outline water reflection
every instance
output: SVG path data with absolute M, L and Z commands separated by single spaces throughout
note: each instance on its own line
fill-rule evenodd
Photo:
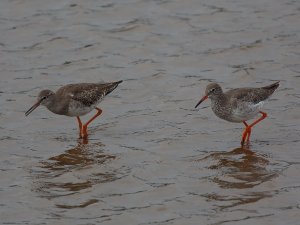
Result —
M 89 144 L 87 140 L 80 140 L 76 147 L 70 149 L 59 155 L 51 157 L 47 160 L 41 161 L 39 165 L 38 165 L 30 170 L 33 181 L 33 190 L 41 195 L 41 197 L 45 197 L 49 199 L 73 194 L 89 188 L 98 183 L 110 182 L 118 179 L 117 172 L 107 166 L 108 161 L 115 159 L 115 156 L 104 153 L 103 149 L 105 146 L 101 142 Z
M 209 167 L 209 169 L 219 169 L 221 173 L 221 176 L 214 177 L 213 181 L 223 188 L 236 188 L 240 189 L 247 188 L 251 188 L 261 183 L 270 180 L 277 174 L 266 169 L 269 163 L 268 159 L 261 155 L 257 155 L 256 153 L 252 151 L 248 148 L 236 148 L 228 152 L 223 152 L 213 153 L 204 158 L 205 159 L 211 158 L 213 161 L 217 162 Z
M 270 170 L 270 163 L 267 158 L 252 151 L 248 146 L 247 148 L 243 147 L 236 148 L 230 151 L 209 153 L 210 154 L 199 160 L 200 161 L 204 161 L 209 163 L 207 169 L 216 171 L 216 174 L 210 177 L 211 181 L 215 183 L 221 191 L 209 193 L 204 195 L 209 201 L 216 201 L 219 209 L 221 210 L 239 205 L 247 204 L 256 202 L 264 198 L 272 196 L 271 194 L 264 191 L 260 191 L 258 186 L 263 183 L 269 181 L 278 176 L 278 172 Z

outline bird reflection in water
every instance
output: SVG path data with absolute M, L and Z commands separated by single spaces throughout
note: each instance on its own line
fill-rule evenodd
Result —
M 209 163 L 208 169 L 216 171 L 216 174 L 210 177 L 211 181 L 218 185 L 220 191 L 205 194 L 204 196 L 210 201 L 215 201 L 219 202 L 218 206 L 221 210 L 227 208 L 234 207 L 234 206 L 256 202 L 263 198 L 270 197 L 271 193 L 267 193 L 259 190 L 258 186 L 263 183 L 269 181 L 278 176 L 277 172 L 268 170 L 270 163 L 263 155 L 259 155 L 250 150 L 249 146 L 236 148 L 228 152 L 213 152 L 197 161 L 204 161 Z M 229 189 L 231 194 L 228 195 L 228 190 Z
M 261 183 L 269 180 L 274 177 L 275 174 L 267 170 L 266 167 L 269 163 L 267 159 L 262 156 L 257 155 L 256 153 L 248 149 L 242 148 L 236 148 L 229 152 L 213 153 L 208 156 L 208 157 L 218 161 L 216 164 L 209 167 L 209 169 L 221 169 L 222 173 L 222 176 L 214 178 L 214 182 L 216 182 L 220 187 L 225 188 L 236 188 L 240 189 L 253 187 Z M 232 179 L 224 180 L 227 177 Z
M 31 173 L 34 186 L 33 190 L 41 195 L 41 196 L 49 199 L 64 196 L 71 195 L 91 187 L 96 184 L 114 181 L 119 178 L 117 171 L 108 167 L 107 163 L 116 158 L 116 156 L 105 154 L 103 150 L 104 146 L 101 142 L 89 144 L 87 140 L 81 140 L 76 147 L 70 149 L 59 155 L 51 157 L 47 160 L 43 161 L 37 166 L 31 169 Z M 94 202 L 94 200 L 90 202 Z

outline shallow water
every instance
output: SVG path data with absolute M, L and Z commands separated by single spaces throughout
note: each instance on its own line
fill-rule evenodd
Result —
M 88 224 L 123 225 L 141 224 L 181 225 L 208 224 L 212 225 L 227 224 L 251 225 L 256 224 L 298 224 L 300 219 L 300 163 L 299 142 L 300 118 L 299 89 L 300 85 L 299 42 L 299 1 L 285 1 L 275 0 L 255 1 L 143 0 L 78 1 L 62 0 L 58 1 L 6 0 L 0 2 L 0 64 L 2 70 L 0 84 L 0 139 L 1 199 L 0 218 L 2 224 Z M 230 123 L 219 119 L 212 113 L 208 101 L 203 103 L 199 110 L 193 109 L 210 81 L 217 81 L 226 89 L 238 87 L 267 85 L 276 80 L 281 80 L 281 86 L 264 107 L 269 117 L 253 128 L 251 145 L 242 149 L 239 144 L 244 124 Z M 91 124 L 89 140 L 85 142 L 77 139 L 78 132 L 76 119 L 53 114 L 41 107 L 25 118 L 24 113 L 34 102 L 39 91 L 46 88 L 55 90 L 64 84 L 83 82 L 114 81 L 121 79 L 125 81 L 99 105 L 103 110 L 102 116 Z M 82 118 L 86 121 L 91 115 Z

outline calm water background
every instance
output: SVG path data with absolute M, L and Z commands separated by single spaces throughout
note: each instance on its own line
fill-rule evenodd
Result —
M 50 224 L 159 225 L 234 224 L 245 225 L 262 224 L 267 225 L 300 224 L 300 153 L 299 149 L 300 111 L 299 95 L 300 79 L 300 2 L 291 0 L 233 0 L 229 1 L 201 0 L 87 0 L 83 1 L 67 0 L 42 1 L 38 0 L 1 0 L 0 5 L 0 64 L 1 68 L 0 93 L 0 165 L 1 173 L 0 196 L 0 224 Z M 212 113 L 207 100 L 200 110 L 193 109 L 209 82 L 217 81 L 226 89 L 238 87 L 267 85 L 276 80 L 281 80 L 281 86 L 265 107 L 269 117 L 253 129 L 251 146 L 246 150 L 239 147 L 243 125 L 220 120 Z M 40 89 L 57 89 L 64 84 L 82 82 L 115 81 L 120 79 L 125 81 L 100 104 L 104 114 L 92 124 L 88 143 L 82 143 L 77 138 L 77 124 L 76 119 L 53 114 L 41 107 L 25 118 L 24 113 L 34 102 Z

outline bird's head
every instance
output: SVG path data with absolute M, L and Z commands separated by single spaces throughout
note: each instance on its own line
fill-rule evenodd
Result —
M 222 89 L 220 85 L 216 83 L 212 83 L 208 85 L 207 86 L 205 92 L 205 94 L 200 100 L 195 107 L 196 108 L 205 100 L 208 98 L 213 99 L 213 100 L 218 98 L 218 96 L 219 96 L 223 93 Z
M 25 115 L 27 116 L 35 109 L 40 105 L 48 106 L 51 102 L 53 97 L 54 97 L 55 93 L 50 90 L 42 90 L 39 94 L 37 100 L 37 102 L 27 111 L 26 111 Z

